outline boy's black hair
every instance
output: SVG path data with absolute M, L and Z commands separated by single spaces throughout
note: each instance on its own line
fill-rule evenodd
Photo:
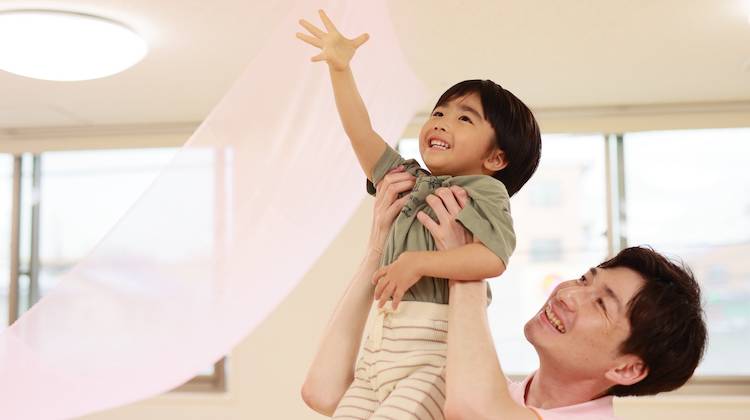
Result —
M 476 79 L 463 81 L 453 86 L 443 93 L 433 109 L 443 105 L 452 100 L 475 92 L 480 96 L 485 118 L 494 129 L 496 145 L 502 150 L 508 163 L 505 168 L 492 175 L 504 184 L 510 196 L 513 196 L 530 178 L 538 166 L 541 154 L 541 136 L 539 127 L 531 111 L 525 104 L 509 91 L 490 80 L 480 80 Z

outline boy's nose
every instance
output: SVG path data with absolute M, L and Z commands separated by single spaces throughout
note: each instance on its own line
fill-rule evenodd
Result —
M 441 125 L 437 124 L 434 126 L 434 130 L 445 131 L 447 130 Z

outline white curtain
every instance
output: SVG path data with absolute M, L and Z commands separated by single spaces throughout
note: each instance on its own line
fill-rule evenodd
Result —
M 0 417 L 10 419 L 53 419 L 74 417 L 143 399 L 176 387 L 227 353 L 268 315 L 299 281 L 347 221 L 364 195 L 365 178 L 339 122 L 326 65 L 308 61 L 317 51 L 293 37 L 301 17 L 317 21 L 317 7 L 324 7 L 343 33 L 353 37 L 367 31 L 372 37 L 358 52 L 351 64 L 376 131 L 393 144 L 425 98 L 423 88 L 404 60 L 384 2 L 336 1 L 307 2 L 277 1 L 291 12 L 273 25 L 275 30 L 242 76 L 200 126 L 174 160 L 85 260 L 76 265 L 54 290 L 0 335 Z M 269 16 L 248 16 L 248 25 Z

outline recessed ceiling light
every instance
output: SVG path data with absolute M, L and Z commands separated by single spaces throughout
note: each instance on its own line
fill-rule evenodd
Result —
M 146 55 L 148 48 L 146 42 L 130 29 L 119 23 L 99 17 L 71 12 L 43 10 L 0 11 L 0 69 L 19 75 L 39 79 L 59 81 L 75 81 L 101 78 L 118 73 L 134 65 Z

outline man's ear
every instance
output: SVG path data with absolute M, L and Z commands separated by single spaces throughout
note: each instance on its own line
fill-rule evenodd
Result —
M 605 373 L 605 377 L 609 380 L 617 384 L 626 386 L 634 384 L 644 379 L 648 374 L 648 368 L 639 356 L 629 354 L 627 355 L 623 355 L 617 358 L 613 367 Z
M 496 146 L 492 148 L 492 149 L 489 155 L 485 159 L 483 165 L 486 170 L 493 174 L 498 171 L 503 169 L 507 166 L 508 162 L 505 157 L 505 153 Z

